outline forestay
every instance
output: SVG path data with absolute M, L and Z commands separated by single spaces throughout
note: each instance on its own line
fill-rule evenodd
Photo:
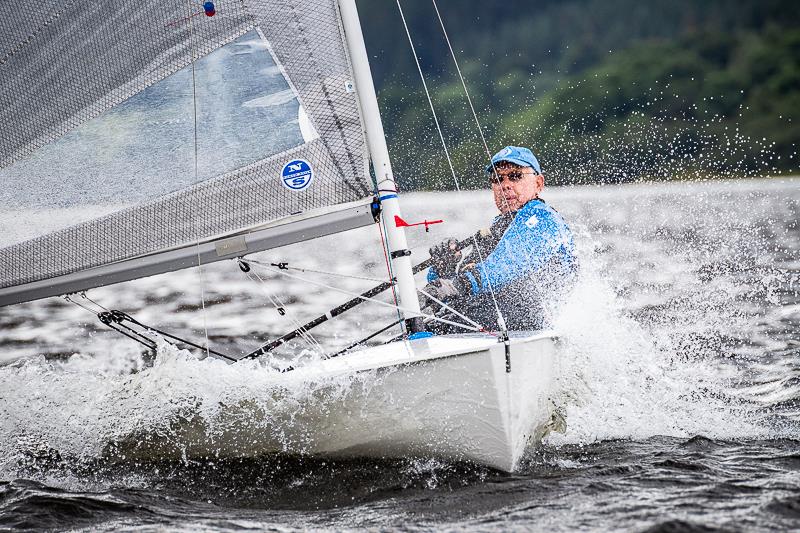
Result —
M 19 286 L 87 272 L 100 267 L 238 234 L 295 214 L 336 210 L 335 206 L 371 196 L 363 131 L 335 0 L 187 2 L 183 0 L 121 2 L 23 0 L 6 7 L 0 25 L 0 235 L 0 304 L 32 298 L 26 297 L 3 298 L 3 292 Z

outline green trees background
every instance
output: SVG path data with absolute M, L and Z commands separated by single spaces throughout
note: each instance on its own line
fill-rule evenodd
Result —
M 540 158 L 549 183 L 623 182 L 644 179 L 688 179 L 700 177 L 746 177 L 798 172 L 800 131 L 800 10 L 793 2 L 777 0 L 661 0 L 473 1 L 437 0 L 491 152 L 507 144 L 529 145 Z M 394 0 L 362 0 L 358 3 L 396 173 L 405 188 L 454 188 L 452 179 Z M 401 0 L 461 187 L 483 187 L 487 157 L 430 0 Z

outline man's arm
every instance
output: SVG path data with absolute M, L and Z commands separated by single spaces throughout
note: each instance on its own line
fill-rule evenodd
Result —
M 520 211 L 492 253 L 472 269 L 465 272 L 465 276 L 471 286 L 473 294 L 489 292 L 490 286 L 496 289 L 516 279 L 521 278 L 534 272 L 546 264 L 565 242 L 562 233 L 562 224 L 551 210 L 536 206 Z

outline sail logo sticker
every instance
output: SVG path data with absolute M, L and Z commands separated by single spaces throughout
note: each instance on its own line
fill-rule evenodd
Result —
M 313 171 L 310 165 L 307 161 L 300 159 L 287 162 L 282 169 L 282 181 L 284 186 L 290 190 L 301 191 L 307 188 L 312 182 L 314 175 Z

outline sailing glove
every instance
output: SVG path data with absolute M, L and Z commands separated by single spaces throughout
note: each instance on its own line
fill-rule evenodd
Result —
M 463 280 L 459 277 L 454 279 L 440 278 L 430 283 L 423 289 L 424 293 L 421 296 L 421 308 L 431 307 L 435 309 L 439 305 L 433 298 L 440 301 L 446 302 L 460 296 L 467 294 Z
M 456 269 L 462 257 L 462 254 L 460 249 L 458 239 L 450 238 L 429 249 L 429 253 L 432 260 L 432 266 L 437 275 L 441 278 L 450 278 L 456 275 Z

